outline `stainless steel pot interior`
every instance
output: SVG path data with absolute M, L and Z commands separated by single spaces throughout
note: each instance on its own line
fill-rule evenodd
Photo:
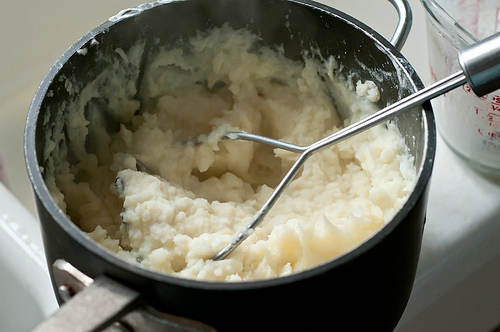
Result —
M 136 40 L 144 38 L 156 38 L 162 46 L 176 40 L 181 36 L 189 36 L 197 31 L 228 23 L 235 28 L 247 28 L 260 35 L 265 44 L 282 45 L 287 56 L 301 61 L 304 47 L 318 47 L 323 55 L 334 55 L 344 71 L 342 75 L 351 76 L 353 80 L 372 80 L 377 82 L 382 96 L 378 105 L 384 107 L 422 87 L 420 80 L 409 63 L 392 45 L 370 28 L 342 13 L 323 5 L 308 1 L 236 1 L 220 0 L 208 2 L 195 0 L 191 1 L 158 2 L 118 16 L 93 30 L 72 46 L 50 70 L 37 91 L 28 115 L 25 138 L 26 157 L 28 170 L 37 199 L 38 208 L 44 229 L 44 240 L 47 245 L 48 263 L 52 264 L 56 258 L 65 258 L 87 274 L 94 277 L 103 273 L 114 277 L 130 285 L 148 288 L 145 280 L 160 284 L 168 284 L 184 288 L 192 292 L 197 290 L 225 292 L 238 290 L 249 291 L 287 285 L 323 275 L 343 266 L 348 265 L 385 240 L 405 219 L 424 197 L 431 172 L 435 149 L 435 136 L 434 121 L 429 105 L 400 115 L 394 120 L 404 137 L 419 173 L 416 185 L 407 202 L 390 223 L 373 237 L 355 249 L 339 258 L 307 271 L 277 279 L 238 283 L 205 282 L 181 279 L 159 273 L 126 263 L 91 240 L 58 208 L 50 194 L 44 179 L 44 171 L 50 159 L 44 152 L 48 144 L 69 144 L 63 141 L 54 142 L 50 140 L 54 131 L 66 130 L 54 125 L 59 118 L 64 118 L 64 103 L 69 100 L 76 101 L 79 97 L 79 91 L 95 78 L 97 73 L 110 64 L 116 48 L 129 49 Z M 64 253 L 52 248 L 65 241 L 74 243 L 79 249 L 74 252 L 70 249 Z M 70 240 L 54 239 L 49 228 L 55 224 L 65 233 Z M 145 299 L 161 307 L 161 300 L 150 294 L 146 294 Z M 76 83 L 70 93 L 65 85 L 66 77 Z M 84 259 L 78 259 L 82 249 L 90 254 Z M 77 162 L 68 148 L 67 160 Z M 82 48 L 88 50 L 85 56 L 78 54 Z M 92 260 L 101 260 L 103 264 L 92 264 Z

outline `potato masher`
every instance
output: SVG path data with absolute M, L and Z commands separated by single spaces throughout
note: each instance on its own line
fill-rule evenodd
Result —
M 500 88 L 500 32 L 477 43 L 463 49 L 457 54 L 461 70 L 381 110 L 318 141 L 307 146 L 300 146 L 245 132 L 234 131 L 226 133 L 222 139 L 236 139 L 247 140 L 265 144 L 301 154 L 292 166 L 257 213 L 253 217 L 250 223 L 241 228 L 233 237 L 231 242 L 219 251 L 212 259 L 217 260 L 223 259 L 236 249 L 254 230 L 261 222 L 305 162 L 313 153 L 350 137 L 381 123 L 402 112 L 411 109 L 466 83 L 468 83 L 476 95 L 480 97 Z

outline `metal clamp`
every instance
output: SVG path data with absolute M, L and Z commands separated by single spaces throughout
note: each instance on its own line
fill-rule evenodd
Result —
M 152 332 L 157 331 L 180 332 L 217 332 L 213 328 L 205 324 L 189 319 L 160 312 L 151 307 L 142 300 L 140 293 L 105 276 L 100 276 L 94 279 L 89 277 L 64 260 L 60 259 L 53 263 L 53 275 L 59 294 L 64 302 L 60 309 L 53 315 L 36 327 L 33 331 L 37 332 L 80 331 L 130 331 Z

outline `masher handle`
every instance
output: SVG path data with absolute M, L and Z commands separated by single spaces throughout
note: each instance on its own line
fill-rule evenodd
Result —
M 500 33 L 495 34 L 461 50 L 458 55 L 459 62 L 467 78 L 469 84 L 474 92 L 480 97 L 496 90 L 500 89 Z

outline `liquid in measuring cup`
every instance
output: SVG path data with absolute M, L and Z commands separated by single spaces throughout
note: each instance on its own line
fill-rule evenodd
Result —
M 477 97 L 467 84 L 432 100 L 438 131 L 443 139 L 452 150 L 468 161 L 471 166 L 483 172 L 500 177 L 500 90 L 494 92 L 482 97 Z M 436 81 L 460 70 L 457 55 L 459 50 L 495 33 L 500 31 L 500 0 L 421 0 L 427 12 L 427 32 L 429 47 L 429 60 L 432 79 Z

